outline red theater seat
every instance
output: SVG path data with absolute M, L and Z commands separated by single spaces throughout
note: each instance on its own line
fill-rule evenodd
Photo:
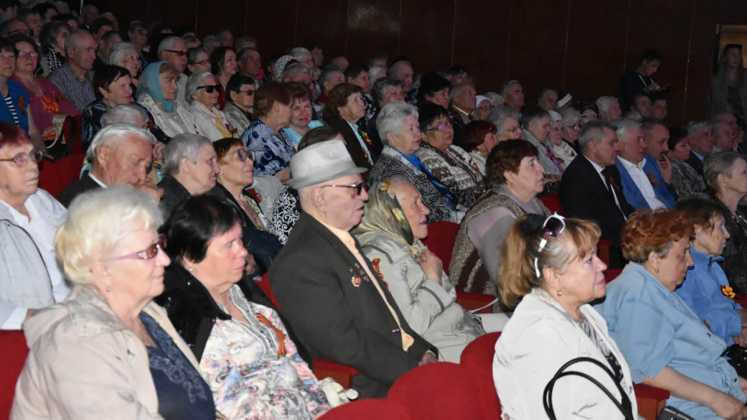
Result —
M 381 419 L 392 420 L 411 420 L 413 419 L 408 413 L 406 408 L 401 404 L 395 401 L 388 399 L 368 399 L 364 400 L 356 401 L 338 407 L 331 410 L 319 418 L 319 420 L 377 420 Z
M 23 331 L 0 331 L 0 354 L 3 360 L 0 370 L 0 419 L 9 418 L 11 406 L 13 401 L 16 383 L 19 375 L 22 370 L 28 353 L 28 349 Z
M 485 413 L 494 413 L 494 416 L 487 418 L 499 419 L 501 411 L 500 402 L 498 398 L 493 379 L 492 372 L 493 357 L 495 352 L 495 344 L 501 333 L 495 332 L 480 336 L 467 345 L 461 354 L 460 365 L 472 372 L 473 377 L 477 382 L 479 393 L 480 404 L 482 404 Z
M 448 273 L 455 239 L 459 228 L 459 224 L 443 221 L 428 224 L 428 235 L 423 242 L 428 248 L 432 252 L 442 260 L 444 272 Z

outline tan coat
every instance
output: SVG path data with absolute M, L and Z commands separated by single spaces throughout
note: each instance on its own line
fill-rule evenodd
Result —
M 11 414 L 12 420 L 39 419 L 162 419 L 158 412 L 158 399 L 150 371 L 147 350 L 141 340 L 121 323 L 100 296 L 90 288 L 78 286 L 64 303 L 47 308 L 25 322 L 24 331 L 31 350 L 16 387 L 16 393 Z M 163 309 L 154 303 L 150 303 L 143 309 L 164 329 L 197 370 L 197 364 L 190 350 L 176 332 Z

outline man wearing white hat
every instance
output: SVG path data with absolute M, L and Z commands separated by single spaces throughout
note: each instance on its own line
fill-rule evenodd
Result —
M 366 187 L 361 175 L 367 169 L 356 167 L 341 140 L 328 140 L 307 147 L 298 152 L 291 160 L 291 178 L 289 185 L 297 190 L 303 212 L 290 235 L 286 245 L 274 261 L 269 273 L 273 291 L 283 314 L 297 334 L 298 338 L 314 357 L 324 357 L 355 368 L 361 373 L 353 377 L 352 386 L 364 397 L 383 397 L 393 382 L 404 373 L 420 364 L 435 361 L 436 349 L 413 331 L 406 322 L 380 275 L 364 256 L 349 231 L 360 222 L 367 197 Z

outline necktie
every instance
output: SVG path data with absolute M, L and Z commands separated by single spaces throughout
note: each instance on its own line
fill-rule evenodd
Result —
M 612 176 L 611 172 L 607 167 L 602 172 L 610 198 L 621 215 L 626 221 L 627 219 L 625 214 L 622 210 L 619 203 L 617 193 L 614 188 L 615 188 L 615 183 Z

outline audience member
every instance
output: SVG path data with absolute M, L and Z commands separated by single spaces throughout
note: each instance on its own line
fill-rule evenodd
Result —
M 312 114 L 311 95 L 307 87 L 302 83 L 293 82 L 284 84 L 289 93 L 291 98 L 291 109 L 290 121 L 288 127 L 282 129 L 287 140 L 293 145 L 294 149 L 298 149 L 300 141 L 309 130 L 319 127 L 323 125 L 322 121 L 312 119 Z
M 140 74 L 142 67 L 136 48 L 132 44 L 125 42 L 121 42 L 113 44 L 106 63 L 110 65 L 114 65 L 126 68 L 130 74 L 132 85 L 136 88 L 139 86 Z
M 522 131 L 519 121 L 517 118 L 517 114 L 505 108 L 499 107 L 491 113 L 489 120 L 495 125 L 497 130 L 496 134 L 498 142 L 501 142 L 507 140 L 521 139 Z
M 543 110 L 548 112 L 551 111 L 555 111 L 557 107 L 558 97 L 558 93 L 553 89 L 547 88 L 543 88 L 540 92 L 537 102 L 537 105 Z
M 162 39 L 158 45 L 156 53 L 158 61 L 165 61 L 172 66 L 178 75 L 177 81 L 178 93 L 178 100 L 185 103 L 188 97 L 186 94 L 187 76 L 185 73 L 187 64 L 187 49 L 184 40 L 177 36 L 169 35 Z
M 466 127 L 461 146 L 464 150 L 470 154 L 470 157 L 479 170 L 480 175 L 485 177 L 486 173 L 486 160 L 493 148 L 498 144 L 497 131 L 495 125 L 487 121 L 478 120 L 469 123 Z
M 701 195 L 706 193 L 706 186 L 703 177 L 690 164 L 691 150 L 687 133 L 684 129 L 677 128 L 672 130 L 668 142 L 670 152 L 668 156 L 672 172 L 671 185 L 679 199 L 684 199 L 696 195 Z
M 371 168 L 381 152 L 382 146 L 372 142 L 367 133 L 359 128 L 358 122 L 365 117 L 365 105 L 362 98 L 362 90 L 357 86 L 347 83 L 343 83 L 338 85 L 329 92 L 323 114 L 324 122 L 341 134 L 350 155 L 357 166 Z
M 159 193 L 149 184 L 148 175 L 151 170 L 153 159 L 153 150 L 156 140 L 150 132 L 144 129 L 129 125 L 115 124 L 100 129 L 94 137 L 88 149 L 86 158 L 90 166 L 89 171 L 83 175 L 80 179 L 65 189 L 60 196 L 60 201 L 65 207 L 69 207 L 73 200 L 79 195 L 90 190 L 112 187 L 118 185 L 127 185 L 148 192 L 155 199 L 159 199 Z
M 256 90 L 257 86 L 255 80 L 240 73 L 235 73 L 229 80 L 226 86 L 226 102 L 223 111 L 230 125 L 236 129 L 237 136 L 244 132 L 253 119 L 252 115 Z
M 635 70 L 627 71 L 620 79 L 619 96 L 625 109 L 634 107 L 636 96 L 640 94 L 646 95 L 655 94 L 663 90 L 661 86 L 654 81 L 653 76 L 657 73 L 662 61 L 662 57 L 658 51 L 650 49 L 643 52 Z
M 562 160 L 555 156 L 550 147 L 548 138 L 550 133 L 551 123 L 550 115 L 546 111 L 540 110 L 536 110 L 525 113 L 522 123 L 523 128 L 522 133 L 522 138 L 532 144 L 538 151 L 538 160 L 542 164 L 546 176 L 552 181 L 557 181 L 563 173 L 562 165 Z
M 566 219 L 554 214 L 546 218 L 536 215 L 526 216 L 512 226 L 502 250 L 506 262 L 501 267 L 500 299 L 505 305 L 515 309 L 496 344 L 493 360 L 493 378 L 504 415 L 514 418 L 545 418 L 548 406 L 556 418 L 584 417 L 598 419 L 633 419 L 638 413 L 631 370 L 601 315 L 588 304 L 605 296 L 604 264 L 595 253 L 601 232 L 593 222 L 576 219 Z M 577 357 L 586 357 L 601 365 L 605 370 L 586 364 L 567 365 Z M 569 376 L 560 381 L 551 382 L 564 370 L 568 372 L 584 372 L 585 377 Z M 549 387 L 552 397 L 547 401 L 546 392 Z M 603 391 L 614 393 L 612 400 Z M 613 375 L 604 374 L 608 369 Z
M 82 141 L 84 149 L 87 149 L 96 133 L 102 128 L 101 116 L 109 110 L 118 105 L 124 105 L 133 103 L 133 92 L 130 73 L 126 68 L 112 65 L 104 65 L 95 72 L 93 83 L 95 90 L 97 99 L 86 107 L 82 113 Z
M 182 105 L 177 102 L 177 82 L 178 72 L 165 61 L 158 61 L 148 65 L 143 72 L 141 78 L 142 83 L 139 85 L 137 102 L 151 114 L 155 124 L 166 136 L 170 137 L 189 132 L 187 124 L 183 119 L 178 109 Z
M 598 118 L 606 122 L 611 123 L 618 120 L 622 117 L 622 111 L 618 99 L 614 97 L 608 96 L 601 96 L 596 101 L 596 106 L 598 110 Z
M 186 85 L 185 96 L 189 105 L 188 116 L 183 114 L 183 118 L 187 124 L 190 132 L 206 137 L 213 141 L 227 137 L 232 137 L 237 134 L 235 128 L 230 125 L 226 116 L 219 108 L 219 98 L 221 86 L 214 75 L 209 72 L 203 72 L 190 75 Z
M 255 94 L 254 110 L 256 119 L 249 126 L 241 137 L 248 151 L 250 151 L 255 164 L 255 174 L 260 177 L 275 176 L 281 183 L 285 183 L 290 176 L 288 167 L 292 156 L 294 152 L 293 147 L 284 136 L 282 129 L 288 127 L 290 121 L 291 109 L 290 111 L 291 100 L 288 90 L 281 84 L 268 82 L 260 87 Z
M 391 64 L 388 70 L 388 77 L 394 80 L 396 80 L 402 83 L 402 91 L 408 103 L 414 104 L 416 97 L 416 93 L 413 88 L 414 80 L 414 72 L 412 64 L 406 59 L 402 58 L 391 63 Z
M 744 82 L 745 75 L 745 71 L 743 63 L 743 47 L 739 44 L 727 44 L 723 49 L 719 58 L 718 66 L 711 82 L 711 89 L 707 104 L 711 117 L 721 112 L 728 111 L 735 115 L 740 124 L 744 126 L 745 122 L 745 110 L 747 106 L 747 83 Z
M 189 348 L 178 335 L 163 309 L 151 300 L 164 290 L 164 269 L 171 261 L 162 251 L 157 230 L 162 221 L 156 203 L 151 197 L 125 187 L 85 193 L 72 204 L 67 219 L 55 236 L 55 250 L 67 277 L 74 286 L 71 296 L 63 303 L 41 311 L 23 325 L 31 351 L 16 388 L 12 417 L 23 418 L 80 418 L 122 416 L 130 418 L 216 419 L 216 413 L 210 388 L 197 371 L 197 363 Z
M 569 144 L 563 140 L 562 115 L 556 111 L 549 111 L 551 121 L 546 143 L 552 153 L 559 161 L 561 169 L 564 171 L 577 155 L 577 151 Z
M 185 73 L 189 75 L 197 73 L 205 72 L 209 72 L 211 68 L 210 58 L 205 49 L 201 47 L 197 47 L 188 49 L 187 56 L 187 64 L 186 68 Z
M 689 250 L 692 227 L 683 213 L 671 210 L 639 211 L 628 220 L 622 232 L 623 254 L 630 261 L 619 277 L 609 285 L 605 301 L 598 308 L 604 317 L 610 333 L 630 365 L 634 382 L 652 385 L 671 392 L 666 404 L 693 418 L 705 419 L 746 417 L 747 413 L 744 403 L 747 399 L 742 388 L 742 381 L 723 354 L 727 344 L 710 330 L 675 292 L 693 262 Z
M 561 136 L 564 142 L 570 145 L 576 152 L 580 152 L 578 142 L 578 140 L 581 128 L 581 115 L 575 108 L 566 108 L 561 113 L 561 119 L 560 123 L 561 131 Z
M 263 82 L 262 73 L 262 61 L 260 53 L 254 48 L 246 48 L 238 50 L 238 58 L 237 56 L 239 71 L 244 75 L 250 77 L 257 81 L 261 84 Z
M 273 290 L 285 315 L 302 342 L 316 358 L 321 356 L 356 368 L 360 373 L 352 378 L 352 386 L 364 397 L 383 397 L 391 385 L 399 376 L 418 365 L 436 361 L 437 350 L 417 334 L 409 325 L 382 280 L 374 274 L 376 270 L 365 258 L 349 231 L 360 222 L 367 194 L 361 174 L 367 169 L 355 166 L 342 141 L 333 140 L 315 144 L 300 151 L 293 158 L 290 186 L 298 190 L 303 213 L 270 271 Z M 390 113 L 385 109 L 382 115 Z
M 737 151 L 737 145 L 743 140 L 738 137 L 738 126 L 736 118 L 731 112 L 723 112 L 714 116 L 712 123 L 712 132 L 714 144 L 713 152 L 726 151 Z
M 96 100 L 96 94 L 88 75 L 92 69 L 95 58 L 96 42 L 92 35 L 85 31 L 80 30 L 71 32 L 65 40 L 65 47 L 67 62 L 49 75 L 49 79 L 76 107 L 80 112 L 91 103 Z
M 57 302 L 62 302 L 70 292 L 55 258 L 53 247 L 53 239 L 56 229 L 63 223 L 66 213 L 64 207 L 45 191 L 38 188 L 39 171 L 38 164 L 42 157 L 42 152 L 35 150 L 27 135 L 17 127 L 9 124 L 0 124 L 0 223 L 0 262 L 3 268 L 3 274 L 0 278 L 0 329 L 19 329 L 24 322 L 35 311 Z
M 525 98 L 522 85 L 518 80 L 508 80 L 503 86 L 501 93 L 504 100 L 504 106 L 507 110 L 512 112 L 517 116 L 517 120 L 521 118 L 521 113 L 525 103 Z
M 527 214 L 545 216 L 550 213 L 536 196 L 544 190 L 543 169 L 537 158 L 538 153 L 534 146 L 523 140 L 508 140 L 498 144 L 490 154 L 487 161 L 486 192 L 466 214 L 455 237 L 449 275 L 452 283 L 456 285 L 457 289 L 465 292 L 497 295 L 496 287 L 501 283 L 498 275 L 501 265 L 501 255 L 500 250 L 514 221 Z
M 476 108 L 476 93 L 474 85 L 470 82 L 464 82 L 460 84 L 455 85 L 450 89 L 449 96 L 450 101 L 449 112 L 450 121 L 454 132 L 454 141 L 458 144 L 462 144 L 465 129 L 467 124 L 472 120 L 471 115 Z
M 439 359 L 457 363 L 464 347 L 485 331 L 477 319 L 456 302 L 456 292 L 443 269 L 441 260 L 420 241 L 428 235 L 427 217 L 428 209 L 423 203 L 417 189 L 404 179 L 393 178 L 374 185 L 370 192 L 361 223 L 353 232 L 364 254 L 371 263 L 375 275 L 384 282 L 405 319 L 411 328 L 439 350 Z
M 688 140 L 691 150 L 687 163 L 697 171 L 703 177 L 703 160 L 713 151 L 714 143 L 712 132 L 712 127 L 710 123 L 706 121 L 692 121 L 687 126 L 687 134 Z
M 231 77 L 238 72 L 238 66 L 235 52 L 232 47 L 221 46 L 215 49 L 210 55 L 211 69 L 210 71 L 214 74 L 221 87 L 221 93 L 225 92 L 228 83 Z M 225 98 L 221 98 L 220 107 L 222 109 Z
M 175 208 L 191 196 L 203 194 L 212 189 L 215 185 L 219 169 L 216 154 L 211 141 L 205 137 L 193 134 L 181 134 L 174 137 L 166 146 L 164 153 L 163 179 L 158 186 L 164 191 L 160 201 L 160 207 L 163 214 L 170 216 Z
M 54 21 L 44 25 L 41 32 L 39 41 L 40 41 L 42 55 L 40 59 L 42 71 L 42 76 L 47 77 L 58 68 L 62 67 L 66 58 L 65 47 L 65 39 L 69 36 L 71 29 L 64 22 Z

